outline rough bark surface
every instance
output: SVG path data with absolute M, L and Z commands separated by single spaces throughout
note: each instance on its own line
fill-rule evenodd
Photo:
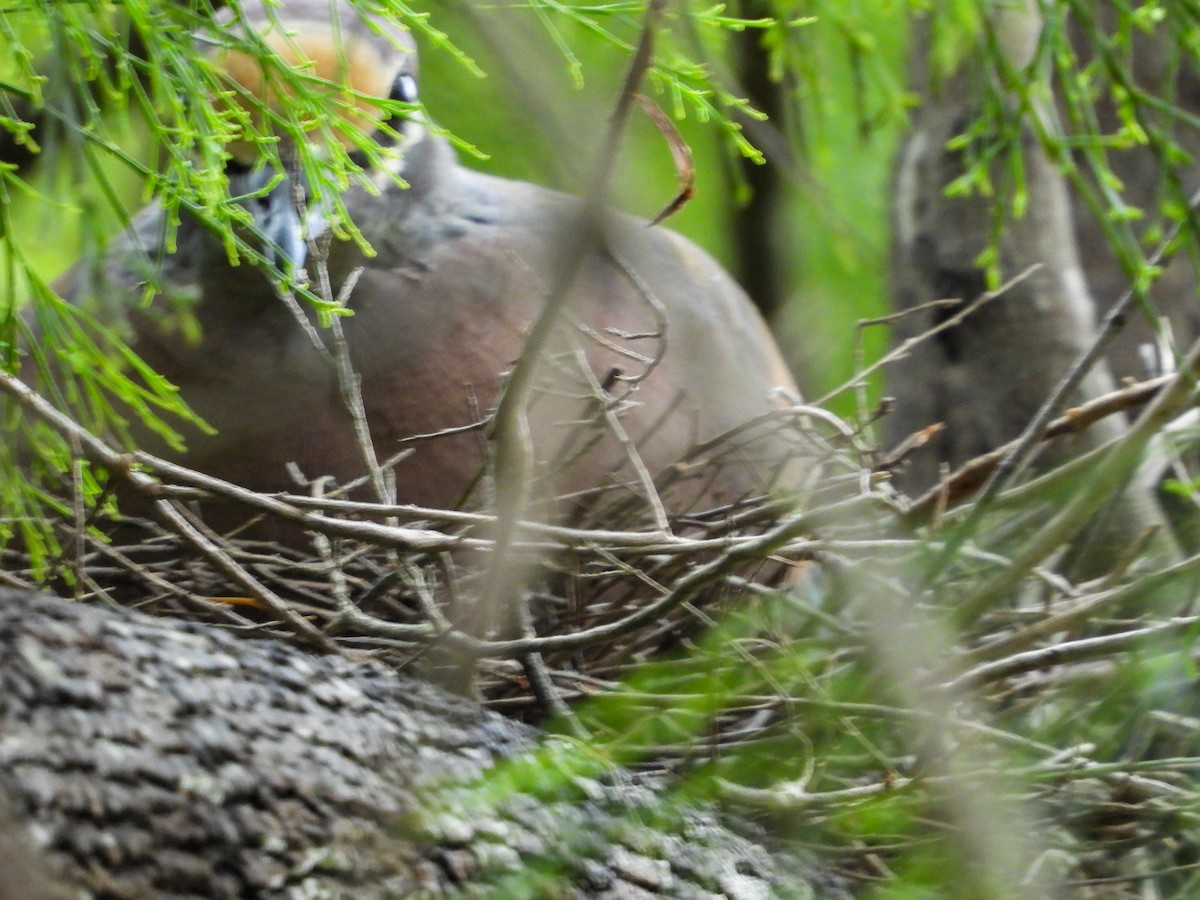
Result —
M 19 859 L 22 840 L 37 846 L 41 854 L 24 854 L 31 864 L 49 863 L 63 889 L 102 897 L 413 896 L 455 894 L 532 895 L 540 884 L 554 896 L 768 897 L 812 893 L 799 863 L 729 830 L 706 810 L 674 808 L 651 782 L 593 765 L 580 769 L 587 752 L 502 718 L 468 701 L 372 664 L 310 655 L 279 643 L 243 640 L 212 627 L 0 589 L 0 783 L 21 826 L 0 829 L 0 853 Z M 34 869 L 8 868 L 0 874 L 0 897 L 56 896 L 55 888 Z
M 956 466 L 1017 436 L 1095 334 L 1096 313 L 1073 233 L 1072 208 L 1066 183 L 1028 130 L 1023 136 L 1028 204 L 1024 219 L 1005 222 L 999 237 L 1000 276 L 1008 280 L 1037 265 L 1033 273 L 955 326 L 930 338 L 894 366 L 889 389 L 900 401 L 887 423 L 895 440 L 937 421 L 948 426 L 913 460 L 904 475 L 906 486 L 923 489 L 935 483 L 941 464 Z M 909 62 L 913 85 L 927 93 L 898 156 L 894 177 L 892 278 L 894 307 L 909 312 L 893 329 L 898 341 L 926 333 L 986 292 L 986 275 L 979 258 L 995 238 L 994 206 L 1012 199 L 1010 181 L 998 166 L 993 176 L 998 189 L 1010 194 L 999 198 L 947 195 L 946 188 L 966 172 L 971 161 L 965 151 L 947 146 L 980 116 L 986 74 L 979 59 L 969 57 L 954 75 L 940 83 L 929 74 L 930 23 L 916 30 Z M 1111 391 L 1114 381 L 1106 365 L 1094 368 L 1071 404 Z M 1092 447 L 1122 432 L 1121 423 L 1111 420 L 1081 437 L 1075 451 Z M 917 309 L 943 298 L 959 300 L 960 307 Z
M 945 423 L 945 429 L 911 457 L 898 482 L 914 494 L 935 485 L 943 467 L 956 467 L 1017 437 L 1097 334 L 1097 320 L 1128 285 L 1094 224 L 1081 211 L 1062 175 L 1028 128 L 1022 138 L 1028 206 L 1022 218 L 1005 221 L 999 235 L 999 269 L 1004 280 L 1032 269 L 1031 274 L 957 324 L 926 340 L 893 367 L 887 389 L 899 402 L 886 424 L 892 444 L 933 423 Z M 927 333 L 985 292 L 985 273 L 978 259 L 993 239 L 995 198 L 948 196 L 945 188 L 966 172 L 969 158 L 948 142 L 965 132 L 979 116 L 986 78 L 978 59 L 968 59 L 958 73 L 935 88 L 928 72 L 929 34 L 919 31 L 912 50 L 913 84 L 929 92 L 898 157 L 894 181 L 892 279 L 894 308 L 910 313 L 895 325 L 896 342 Z M 1087 536 L 1093 545 L 1084 553 L 1103 562 L 1114 548 L 1128 546 L 1147 532 L 1159 531 L 1162 553 L 1172 552 L 1162 513 L 1150 491 L 1132 487 L 1114 499 L 1103 521 Z M 1094 367 L 1061 411 L 1113 390 L 1120 377 L 1155 375 L 1134 364 L 1140 343 L 1148 339 L 1144 326 L 1126 335 L 1107 360 Z M 1043 452 L 1040 462 L 1049 466 L 1105 444 L 1124 433 L 1128 425 L 1122 417 L 1111 417 Z M 1113 163 L 1133 180 L 1132 202 L 1152 206 L 1156 167 L 1144 148 L 1140 153 L 1117 155 Z M 1029 34 L 1014 36 L 1015 55 L 1033 51 L 1018 45 L 1036 38 L 1036 19 L 1029 19 Z M 1187 278 L 1176 273 L 1158 289 L 1168 294 Z M 1012 186 L 998 163 L 993 178 L 1000 191 Z M 955 308 L 924 306 L 948 298 L 960 300 Z M 1180 323 L 1180 337 L 1195 330 L 1190 320 Z
M 889 424 L 896 440 L 936 420 L 951 425 L 914 464 L 908 476 L 913 484 L 927 486 L 936 478 L 939 461 L 956 465 L 1012 437 L 1025 425 L 1056 379 L 1094 337 L 1096 321 L 1130 286 L 1130 278 L 1117 261 L 1094 214 L 1073 192 L 1031 137 L 1025 149 L 1029 207 L 1024 219 L 1008 222 L 1001 238 L 1002 273 L 1009 278 L 1036 262 L 1044 267 L 1036 276 L 921 347 L 898 365 L 892 385 L 903 401 Z M 965 158 L 945 146 L 978 116 L 984 86 L 976 59 L 935 90 L 928 71 L 929 35 L 918 28 L 911 59 L 913 85 L 927 94 L 897 162 L 893 208 L 894 248 L 892 271 L 895 307 L 905 310 L 941 297 L 971 300 L 983 291 L 985 279 L 976 259 L 992 239 L 992 199 L 947 197 L 944 188 L 965 171 Z M 1122 201 L 1147 213 L 1137 233 L 1164 226 L 1158 205 L 1167 198 L 1168 171 L 1151 147 L 1137 145 L 1109 149 L 1105 157 L 1117 175 Z M 1200 73 L 1178 60 L 1155 38 L 1136 34 L 1132 80 L 1157 96 L 1172 96 L 1188 114 L 1200 111 Z M 1177 343 L 1185 347 L 1200 331 L 1200 311 L 1195 302 L 1194 261 L 1181 253 L 1172 259 L 1151 292 L 1151 306 L 1170 320 Z M 1132 316 L 1104 366 L 1096 368 L 1075 402 L 1104 390 L 1116 380 L 1157 376 L 1146 351 L 1156 338 L 1142 316 Z M 1159 128 L 1195 157 L 1200 151 L 1200 135 L 1164 115 L 1145 125 Z M 932 309 L 903 320 L 896 329 L 899 339 L 918 335 L 955 311 Z M 1170 173 L 1190 195 L 1200 184 L 1200 165 L 1176 165 Z M 1108 135 L 1120 129 L 1119 113 L 1106 100 L 1097 108 L 1098 128 Z M 1099 7 L 1099 28 L 1114 29 L 1114 11 Z M 1083 62 L 1093 62 L 1084 36 L 1074 35 Z M 1120 430 L 1119 421 L 1092 433 L 1101 440 Z

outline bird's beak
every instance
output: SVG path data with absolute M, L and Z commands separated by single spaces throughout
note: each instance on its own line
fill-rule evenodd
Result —
M 305 185 L 297 185 L 291 176 L 281 174 L 272 166 L 261 164 L 254 168 L 229 175 L 230 194 L 241 202 L 251 215 L 256 233 L 262 239 L 262 252 L 268 263 L 284 275 L 299 276 L 307 259 L 309 241 L 320 237 L 330 225 L 323 203 L 310 201 Z

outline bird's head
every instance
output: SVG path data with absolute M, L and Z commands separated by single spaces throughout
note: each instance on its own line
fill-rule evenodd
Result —
M 417 101 L 415 45 L 407 28 L 380 15 L 368 17 L 341 0 L 241 0 L 219 14 L 220 32 L 199 38 L 226 89 L 219 100 L 242 126 L 227 146 L 230 193 L 242 199 L 264 241 L 264 256 L 281 270 L 298 272 L 306 261 L 308 241 L 329 229 L 330 193 L 339 187 L 335 182 L 313 185 L 312 163 L 342 153 L 377 177 L 395 178 L 401 172 L 404 140 L 420 131 L 419 123 L 405 113 Z

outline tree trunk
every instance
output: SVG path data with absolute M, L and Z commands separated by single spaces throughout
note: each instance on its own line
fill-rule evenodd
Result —
M 1067 183 L 1026 124 L 1020 138 L 1028 206 L 1022 218 L 1005 217 L 998 237 L 1000 280 L 1031 273 L 957 324 L 926 340 L 891 368 L 887 391 L 897 399 L 896 412 L 887 419 L 887 438 L 893 443 L 936 422 L 947 426 L 929 444 L 913 454 L 898 480 L 902 488 L 915 492 L 932 487 L 944 466 L 953 468 L 1018 436 L 1097 334 L 1097 304 L 1092 291 L 1094 283 L 1108 293 L 1117 289 L 1105 244 L 1080 225 Z M 892 283 L 894 308 L 909 313 L 894 326 L 897 343 L 935 328 L 986 292 L 985 273 L 980 257 L 993 239 L 996 207 L 1012 202 L 1014 188 L 1000 160 L 990 170 L 998 197 L 948 196 L 945 188 L 967 171 L 968 153 L 947 143 L 965 133 L 981 112 L 984 72 L 980 53 L 970 57 L 956 74 L 935 88 L 925 67 L 931 51 L 927 23 L 913 36 L 913 85 L 928 92 L 898 157 L 894 183 Z M 1152 493 L 1131 486 L 1112 501 L 1104 516 L 1078 544 L 1082 573 L 1101 572 L 1117 553 L 1150 531 L 1159 534 L 1158 551 L 1169 555 L 1175 551 Z M 1114 416 L 1043 452 L 1038 464 L 1047 467 L 1101 446 L 1126 432 L 1126 420 Z M 1059 412 L 1113 390 L 1116 382 L 1106 360 L 1093 368 Z M 1015 15 L 1008 33 L 998 26 L 1016 65 L 1031 51 L 1039 20 Z M 956 306 L 921 307 L 949 297 L 958 301 Z M 1131 355 L 1126 343 L 1118 355 L 1123 362 Z
M 597 765 L 591 756 L 456 697 L 373 664 L 311 655 L 280 643 L 242 640 L 212 627 L 0 589 L 0 784 L 24 828 L 0 826 L 0 854 L 28 864 L 0 869 L 0 897 L 56 896 L 67 888 L 103 897 L 398 896 L 495 891 L 529 895 L 541 884 L 555 896 L 764 896 L 807 891 L 811 872 L 787 854 L 776 854 L 720 824 L 709 810 L 676 807 L 654 782 Z M 38 846 L 40 858 L 18 851 L 24 841 Z M 53 881 L 36 868 L 44 863 L 54 872 Z

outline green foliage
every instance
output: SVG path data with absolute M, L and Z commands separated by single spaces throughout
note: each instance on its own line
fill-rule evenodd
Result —
M 904 74 L 910 4 L 895 2 L 814 2 L 801 5 L 817 22 L 782 42 L 773 60 L 795 86 L 795 96 L 787 123 L 791 139 L 800 148 L 804 174 L 791 191 L 780 223 L 788 230 L 784 245 L 795 253 L 790 299 L 778 320 L 790 358 L 801 375 L 801 386 L 810 396 L 822 396 L 852 376 L 862 364 L 849 337 L 857 321 L 885 314 L 888 306 L 886 281 L 891 160 L 914 100 Z M 867 334 L 867 357 L 880 354 L 888 336 L 877 328 Z M 831 408 L 845 415 L 855 410 L 852 396 L 832 397 Z
M 120 432 L 122 415 L 163 416 L 155 430 L 171 434 L 171 417 L 189 417 L 172 391 L 119 349 L 120 335 L 108 335 L 77 308 L 55 302 L 49 281 L 69 264 L 94 272 L 111 236 L 129 223 L 132 212 L 153 195 L 172 224 L 189 214 L 223 237 L 230 257 L 261 265 L 261 253 L 241 237 L 249 223 L 246 209 L 229 195 L 225 169 L 230 139 L 246 139 L 266 158 L 278 161 L 279 140 L 314 134 L 318 141 L 294 140 L 302 170 L 315 193 L 330 202 L 339 234 L 361 240 L 340 207 L 341 190 L 359 174 L 340 138 L 374 158 L 375 142 L 328 112 L 325 93 L 315 79 L 264 57 L 265 67 L 295 98 L 286 115 L 262 107 L 249 116 L 232 86 L 221 82 L 189 35 L 208 29 L 206 44 L 225 43 L 262 57 L 265 49 L 229 30 L 212 32 L 209 3 L 30 2 L 0 11 L 0 35 L 9 49 L 0 76 L 0 126 L 32 157 L 29 165 L 0 167 L 0 284 L 4 285 L 0 348 L 11 370 L 18 364 L 16 308 L 34 304 L 45 340 L 32 342 L 28 363 L 44 373 L 62 370 L 68 399 L 87 398 L 88 426 Z M 856 177 L 835 170 L 833 149 L 863 116 L 894 134 L 899 119 L 898 50 L 882 55 L 872 48 L 897 45 L 869 34 L 870 4 L 843 9 L 836 4 L 780 4 L 767 15 L 738 16 L 722 5 L 670 10 L 645 89 L 676 121 L 697 159 L 699 191 L 675 223 L 721 257 L 729 258 L 727 223 L 734 209 L 739 157 L 762 162 L 741 121 L 759 116 L 727 74 L 731 36 L 748 30 L 762 35 L 776 78 L 802 67 L 796 102 L 820 107 L 841 76 L 814 64 L 828 42 L 807 37 L 814 28 L 830 28 L 834 46 L 848 46 L 856 83 L 879 91 L 877 100 L 851 102 L 851 89 L 837 113 L 820 109 L 815 122 L 837 115 L 838 126 L 810 141 L 819 165 L 846 203 L 805 200 L 796 187 L 795 243 L 807 263 L 797 266 L 796 296 L 843 296 L 808 307 L 842 311 L 821 326 L 831 334 L 859 315 L 882 308 L 882 282 L 853 284 L 852 273 L 882 268 L 886 157 L 858 141 L 877 188 L 866 205 Z M 604 110 L 611 102 L 642 23 L 643 4 L 529 4 L 525 12 L 502 12 L 520 27 L 509 32 L 489 10 L 426 8 L 395 2 L 370 2 L 365 7 L 400 18 L 423 41 L 424 91 L 433 116 L 469 149 L 484 148 L 499 172 L 580 189 L 592 167 Z M 661 208 L 674 190 L 675 166 L 660 134 L 644 120 L 632 131 L 616 189 L 622 204 L 649 215 Z M 552 114 L 533 124 L 508 114 L 522 98 L 495 99 L 515 73 L 548 97 L 543 110 L 591 110 L 584 128 L 557 128 Z M 563 82 L 546 87 L 546 67 L 514 68 L 525 50 L 510 38 L 535 42 L 541 29 L 558 57 Z M 66 447 L 41 445 L 37 455 L 62 470 L 69 464 Z M 293 286 L 328 315 L 340 312 L 334 303 Z M 844 379 L 853 361 L 844 352 L 828 364 Z M 500 55 L 486 51 L 498 34 L 506 45 Z M 563 145 L 562 134 L 584 136 Z M 724 168 L 733 181 L 714 177 Z
M 592 740 L 560 739 L 488 780 L 474 800 L 500 803 L 513 792 L 555 794 L 616 764 L 668 763 L 681 777 L 680 802 L 711 797 L 751 809 L 800 838 L 839 848 L 887 896 L 1004 896 L 996 871 L 1012 852 L 1048 870 L 1055 853 L 1074 864 L 1088 846 L 1119 861 L 1132 845 L 1168 888 L 1195 892 L 1193 837 L 1163 848 L 1154 837 L 1196 833 L 1197 712 L 1190 700 L 1196 623 L 1170 618 L 1194 594 L 1195 561 L 1168 568 L 1117 567 L 1104 582 L 1069 588 L 1042 567 L 1096 511 L 1074 499 L 1129 474 L 1130 458 L 1084 464 L 1002 497 L 952 554 L 938 528 L 905 520 L 884 496 L 870 491 L 869 515 L 827 529 L 855 545 L 812 551 L 838 574 L 787 597 L 760 599 L 677 654 L 640 669 L 580 713 Z M 890 158 L 915 100 L 903 66 L 910 23 L 932 14 L 931 79 L 947 80 L 966 59 L 980 62 L 983 108 L 952 142 L 966 166 L 948 193 L 990 200 L 994 243 L 978 261 L 999 281 L 999 237 L 1027 214 L 1030 136 L 1063 172 L 1094 217 L 1156 326 L 1146 294 L 1163 270 L 1156 249 L 1200 255 L 1200 221 L 1179 170 L 1193 158 L 1178 133 L 1200 125 L 1170 94 L 1155 94 L 1129 75 L 1139 37 L 1169 35 L 1168 73 L 1186 66 L 1200 47 L 1193 4 L 1105 3 L 1116 27 L 1104 26 L 1087 0 L 1037 3 L 1040 24 L 1024 57 L 982 0 L 769 0 L 740 6 L 671 3 L 645 91 L 671 116 L 696 159 L 698 194 L 673 223 L 728 261 L 734 241 L 727 224 L 745 192 L 741 161 L 763 161 L 748 125 L 760 118 L 734 78 L 735 36 L 752 34 L 765 50 L 769 77 L 785 87 L 783 119 L 771 123 L 796 155 L 779 226 L 792 255 L 791 301 L 778 324 L 803 353 L 807 388 L 818 395 L 854 374 L 853 324 L 884 312 Z M 362 176 L 341 138 L 370 155 L 380 153 L 368 136 L 328 112 L 322 84 L 271 59 L 261 45 L 226 31 L 212 37 L 253 53 L 296 96 L 287 113 L 196 99 L 234 97 L 186 35 L 212 22 L 208 3 L 29 1 L 0 11 L 0 130 L 25 163 L 0 161 L 0 362 L 7 371 L 35 372 L 92 428 L 120 432 L 127 415 L 155 419 L 164 435 L 187 413 L 174 391 L 81 308 L 61 303 L 51 280 L 73 262 L 85 273 L 101 264 L 103 247 L 152 194 L 175 222 L 189 214 L 223 237 L 231 258 L 264 265 L 224 171 L 235 136 L 279 163 L 280 135 L 297 138 L 298 166 L 333 209 L 345 239 L 362 240 L 338 204 L 342 190 Z M 515 8 L 362 0 L 406 23 L 423 43 L 423 107 L 480 167 L 578 190 L 594 165 L 597 140 L 642 27 L 645 2 L 576 3 L 529 0 Z M 659 131 L 641 121 L 628 134 L 614 190 L 622 206 L 653 214 L 676 190 L 675 165 Z M 47 517 L 77 513 L 0 451 L 0 494 L 6 523 L 49 568 L 60 550 L 41 527 Z M 1150 148 L 1164 173 L 1152 209 L 1127 202 L 1112 157 L 1130 146 Z M 78 453 L 40 425 L 33 436 L 34 474 L 78 467 Z M 999 802 L 1006 819 L 1029 827 L 991 846 L 978 832 L 991 823 L 964 813 L 962 797 Z M 80 506 L 106 501 L 103 475 L 79 466 Z M 1030 863 L 1006 884 L 1057 880 Z M 1073 664 L 1059 670 L 1052 639 L 1063 634 Z M 1115 109 L 1120 126 L 1107 132 L 1098 125 L 1101 105 Z M 1185 499 L 1196 494 L 1197 480 L 1181 477 L 1172 489 Z M 331 317 L 344 310 L 297 287 Z M 1131 838 L 1104 830 L 1122 814 Z M 949 511 L 939 524 L 959 525 L 970 513 Z M 866 357 L 877 356 L 885 336 L 876 331 Z M 1079 606 L 1096 610 L 1094 620 L 1068 616 Z M 1067 38 L 1072 22 L 1083 31 L 1083 47 Z M 730 741 L 744 723 L 770 720 Z

